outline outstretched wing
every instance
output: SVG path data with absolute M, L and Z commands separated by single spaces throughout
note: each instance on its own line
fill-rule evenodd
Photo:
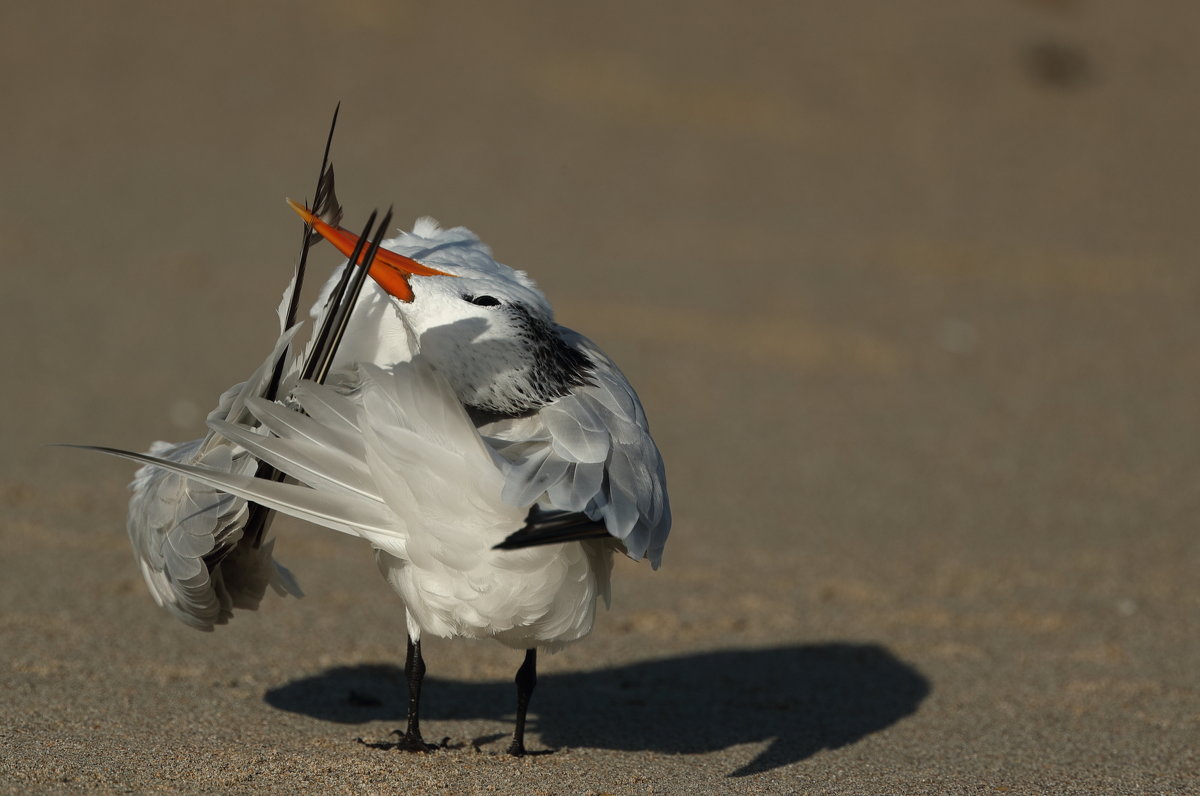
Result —
M 272 559 L 272 544 L 253 546 L 243 542 L 243 532 L 249 508 L 246 501 L 154 466 L 143 467 L 135 474 L 126 527 L 134 553 L 154 600 L 186 624 L 206 631 L 231 619 L 234 608 L 254 610 L 268 588 L 298 596 L 301 592 L 291 574 Z M 201 439 L 177 444 L 155 442 L 149 452 L 154 456 L 173 463 L 198 465 L 219 472 L 242 475 L 252 473 L 258 462 L 214 432 Z M 259 391 L 294 336 L 296 329 L 283 333 L 272 352 L 248 380 L 224 393 L 209 419 L 245 419 L 247 398 Z
M 275 503 L 256 499 L 257 492 L 284 502 L 292 488 L 280 483 L 262 451 L 262 432 L 253 428 L 252 403 L 273 405 L 257 396 L 287 395 L 301 376 L 324 378 L 367 276 L 367 267 L 347 270 L 329 280 L 334 299 L 320 303 L 321 328 L 309 347 L 308 356 L 288 361 L 286 354 L 299 325 L 286 329 L 265 361 L 247 381 L 227 391 L 208 419 L 211 432 L 202 440 L 180 444 L 156 443 L 149 456 L 100 448 L 147 464 L 135 476 L 127 531 L 154 599 L 189 625 L 208 630 L 232 617 L 232 607 L 256 608 L 269 584 L 282 593 L 300 593 L 290 574 L 271 559 L 272 545 L 263 539 Z M 286 327 L 294 316 L 295 302 L 311 237 L 307 234 L 296 276 L 285 292 L 279 319 Z M 330 205 L 334 214 L 341 213 L 332 191 L 332 169 L 323 164 L 317 206 Z M 319 497 L 307 510 L 321 517 L 337 516 L 342 506 Z M 389 210 L 365 259 L 369 262 L 390 222 Z M 227 483 L 254 487 L 249 492 L 226 488 Z M 376 217 L 373 213 L 362 239 L 364 243 Z
M 434 558 L 454 554 L 456 545 L 447 543 L 448 536 L 485 531 L 491 539 L 459 546 L 475 557 L 486 556 L 491 546 L 519 524 L 525 509 L 515 509 L 500 501 L 503 478 L 497 457 L 483 442 L 449 386 L 436 370 L 419 358 L 386 371 L 366 364 L 342 375 L 346 382 L 341 389 L 305 381 L 292 394 L 298 410 L 253 397 L 245 404 L 261 428 L 212 419 L 210 426 L 252 462 L 263 460 L 300 483 L 290 484 L 252 476 L 253 468 L 227 466 L 228 444 L 214 449 L 210 459 L 194 462 L 104 448 L 93 449 L 152 465 L 142 471 L 152 478 L 157 468 L 188 481 L 192 490 L 217 490 L 329 528 L 360 537 L 399 559 L 410 558 L 410 526 L 420 525 L 425 532 L 417 546 L 435 547 Z M 459 521 L 464 499 L 474 506 L 469 522 Z
M 646 417 L 635 391 L 613 362 L 592 342 L 576 332 L 559 327 L 564 340 L 587 355 L 594 365 L 592 382 L 527 416 L 501 419 L 481 426 L 480 431 L 507 462 L 504 501 L 519 506 L 537 502 L 544 512 L 581 513 L 594 521 L 602 521 L 609 534 L 622 542 L 628 554 L 636 560 L 646 556 L 654 567 L 659 566 L 671 523 L 663 460 L 649 433 Z M 546 523 L 544 518 L 531 518 L 530 529 L 511 546 L 525 546 L 539 538 L 538 521 L 545 525 L 546 542 L 560 541 L 566 522 L 560 517 Z M 573 533 L 592 535 L 585 523 L 576 521 Z
M 256 609 L 268 585 L 280 594 L 301 594 L 291 574 L 273 560 L 271 543 L 252 550 L 240 543 L 248 509 L 246 501 L 194 482 L 156 466 L 141 467 L 133 480 L 127 528 L 134 553 L 155 602 L 192 627 L 208 631 L 232 618 L 233 608 Z M 180 444 L 154 443 L 150 453 L 173 462 L 194 461 L 204 467 L 227 473 L 245 473 L 254 469 L 256 462 L 245 453 L 235 455 L 230 445 L 219 445 L 200 457 L 201 440 Z M 220 557 L 219 563 L 210 566 L 206 559 Z

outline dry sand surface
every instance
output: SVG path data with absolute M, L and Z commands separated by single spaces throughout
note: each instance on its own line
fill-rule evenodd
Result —
M 3 179 L 0 208 L 4 455 L 0 463 L 0 792 L 1111 794 L 1200 792 L 1200 423 L 1200 5 L 1086 0 L 737 3 L 4 3 L 0 13 Z M 209 635 L 187 629 L 151 604 L 122 530 L 130 465 L 45 444 L 88 441 L 144 450 L 153 439 L 194 439 L 218 393 L 250 372 L 274 337 L 274 305 L 292 267 L 298 227 L 282 198 L 310 193 L 329 113 L 343 101 L 334 156 L 350 219 L 393 202 L 404 225 L 424 213 L 477 230 L 502 260 L 532 272 L 564 321 L 604 345 L 639 388 L 667 461 L 677 520 L 662 570 L 619 561 L 614 605 L 588 640 L 544 661 L 531 717 L 530 758 L 505 757 L 518 655 L 497 645 L 429 642 L 425 730 L 448 748 L 423 756 L 371 748 L 402 722 L 403 612 L 360 543 L 287 520 L 276 523 L 277 551 L 308 592 L 303 600 L 273 598 Z

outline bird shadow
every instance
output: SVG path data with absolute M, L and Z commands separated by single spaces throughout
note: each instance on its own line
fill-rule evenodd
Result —
M 728 774 L 734 777 L 764 772 L 809 758 L 821 750 L 847 746 L 914 713 L 931 690 L 930 682 L 915 669 L 875 644 L 832 643 L 757 649 L 714 651 L 588 671 L 541 675 L 531 706 L 531 726 L 550 747 L 579 747 L 686 754 L 710 752 L 745 743 L 771 741 L 754 759 Z M 327 721 L 350 724 L 384 720 L 404 721 L 407 699 L 402 668 L 393 665 L 365 664 L 336 668 L 268 690 L 264 698 L 273 707 Z M 422 698 L 423 720 L 512 719 L 516 693 L 512 681 L 462 682 L 426 677 Z

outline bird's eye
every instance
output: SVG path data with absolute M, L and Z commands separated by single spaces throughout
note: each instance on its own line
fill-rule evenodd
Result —
M 465 296 L 464 298 L 471 303 L 480 306 L 498 306 L 501 302 L 495 297 L 488 295 L 480 295 L 478 296 Z

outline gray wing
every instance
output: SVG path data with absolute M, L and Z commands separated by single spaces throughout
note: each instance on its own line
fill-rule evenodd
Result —
M 528 416 L 501 419 L 481 426 L 480 432 L 507 463 L 504 501 L 520 507 L 536 503 L 544 510 L 581 512 L 594 520 L 603 521 L 609 533 L 623 543 L 629 555 L 636 559 L 647 557 L 656 569 L 659 564 L 672 521 L 662 458 L 649 432 L 646 416 L 634 389 L 612 361 L 586 337 L 560 327 L 564 340 L 586 354 L 595 365 L 591 385 L 579 388 Z
M 208 631 L 232 618 L 233 608 L 256 609 L 269 584 L 281 592 L 299 592 L 290 575 L 273 561 L 269 542 L 256 549 L 240 543 L 248 512 L 246 501 L 195 483 L 150 464 L 138 470 L 133 482 L 127 527 L 133 550 L 154 601 L 189 626 Z M 178 444 L 154 443 L 150 453 L 177 462 L 197 463 L 227 472 L 252 473 L 258 463 L 247 454 L 233 455 L 233 447 L 220 444 L 204 455 L 198 455 L 204 440 Z
M 242 536 L 249 509 L 246 501 L 149 464 L 138 470 L 132 483 L 127 529 L 135 556 L 155 602 L 189 626 L 208 631 L 232 618 L 233 608 L 256 610 L 268 586 L 281 594 L 302 594 L 291 574 L 272 559 L 273 541 L 256 546 Z M 174 462 L 199 465 L 237 474 L 253 474 L 259 462 L 252 455 L 212 433 L 202 439 L 177 444 L 156 442 L 149 453 Z M 291 334 L 284 334 L 271 357 L 247 382 L 227 390 L 208 419 L 244 418 L 246 398 L 259 388 L 268 368 L 291 338 Z

